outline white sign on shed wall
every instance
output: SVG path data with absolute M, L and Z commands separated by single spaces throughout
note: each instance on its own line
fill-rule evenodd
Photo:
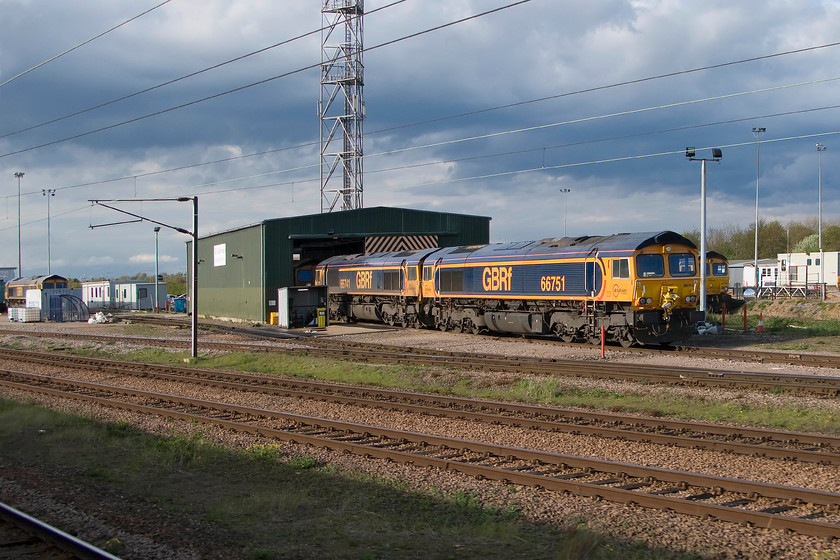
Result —
M 214 267 L 225 266 L 226 264 L 226 244 L 219 244 L 214 246 L 213 251 Z

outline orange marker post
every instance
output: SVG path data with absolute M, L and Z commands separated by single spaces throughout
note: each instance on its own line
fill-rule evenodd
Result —
M 604 358 L 605 356 L 605 328 L 602 324 L 601 329 L 601 357 Z
M 760 312 L 759 319 L 757 330 L 758 333 L 762 333 L 764 332 L 763 323 L 763 314 L 761 313 Z

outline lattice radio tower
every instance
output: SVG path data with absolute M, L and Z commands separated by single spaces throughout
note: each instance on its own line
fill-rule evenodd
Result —
M 321 212 L 331 212 L 341 200 L 341 210 L 363 208 L 363 135 L 364 103 L 363 99 L 364 69 L 362 60 L 363 48 L 363 24 L 364 0 L 322 0 L 322 39 L 321 92 L 318 107 L 320 120 L 321 202 Z

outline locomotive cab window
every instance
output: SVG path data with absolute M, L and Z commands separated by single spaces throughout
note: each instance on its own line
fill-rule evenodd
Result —
M 408 269 L 408 281 L 416 281 L 417 279 L 417 268 L 411 265 Z
M 725 276 L 728 272 L 726 263 L 713 263 L 712 268 L 712 274 L 716 276 Z
M 613 261 L 612 278 L 617 279 L 625 279 L 630 278 L 629 262 L 629 258 L 621 258 Z
M 671 276 L 694 276 L 696 273 L 695 259 L 693 254 L 689 253 L 676 253 L 668 255 L 669 272 Z
M 429 266 L 425 266 L 423 269 L 423 281 L 427 282 L 432 280 L 432 267 L 431 265 Z
M 636 268 L 638 277 L 643 278 L 660 277 L 664 276 L 664 261 L 662 255 L 654 254 L 641 254 L 636 257 Z

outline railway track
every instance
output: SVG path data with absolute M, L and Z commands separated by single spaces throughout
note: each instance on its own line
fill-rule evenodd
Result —
M 614 462 L 385 428 L 234 405 L 28 373 L 7 371 L 0 383 L 9 388 L 192 422 L 199 422 L 254 435 L 421 466 L 430 466 L 484 478 L 664 510 L 828 538 L 840 538 L 840 494 L 835 493 Z
M 748 350 L 693 346 L 689 344 L 659 347 L 654 346 L 621 348 L 622 352 L 643 354 L 660 353 L 670 354 L 681 353 L 703 358 L 722 359 L 754 363 L 797 365 L 840 369 L 840 355 L 810 354 L 797 352 Z M 285 331 L 274 328 L 262 328 L 222 325 L 210 322 L 199 322 L 199 328 L 209 331 L 250 336 L 261 339 L 305 339 L 310 341 L 314 338 L 304 333 Z M 129 315 L 118 315 L 119 318 L 136 322 L 165 326 L 189 327 L 189 322 L 180 319 L 157 316 Z M 389 348 L 387 346 L 314 337 L 319 345 L 330 347 L 358 348 L 371 347 Z M 551 337 L 551 344 L 580 348 L 581 343 L 566 343 Z
M 24 513 L 4 503 L 0 503 L 0 557 L 5 559 L 20 558 L 46 558 L 58 560 L 119 560 L 117 557 Z
M 633 415 L 463 398 L 286 378 L 240 372 L 134 363 L 62 354 L 0 349 L 0 358 L 45 366 L 88 369 L 120 375 L 132 375 L 163 380 L 305 399 L 316 399 L 328 402 L 381 408 L 477 421 L 485 423 L 659 444 L 818 463 L 840 465 L 840 437 L 823 434 L 723 425 L 705 422 L 673 420 Z
M 466 352 L 455 352 L 354 343 L 348 344 L 341 341 L 297 337 L 280 339 L 274 345 L 201 341 L 200 348 L 207 350 L 250 352 L 277 352 L 365 362 L 410 364 L 419 366 L 440 365 L 471 370 L 510 371 L 538 375 L 587 377 L 594 378 L 740 389 L 751 389 L 808 393 L 833 397 L 840 394 L 840 376 L 825 376 L 753 372 L 609 362 L 588 362 L 520 356 L 482 355 Z M 50 338 L 122 342 L 128 341 L 147 346 L 186 348 L 190 343 L 186 340 L 140 337 L 124 337 L 27 331 L 0 328 L 0 334 L 9 334 Z

